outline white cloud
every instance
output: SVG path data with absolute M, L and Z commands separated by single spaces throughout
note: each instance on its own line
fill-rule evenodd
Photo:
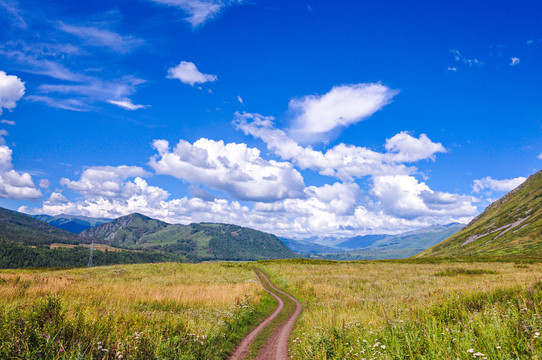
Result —
M 454 61 L 462 63 L 467 65 L 470 67 L 477 66 L 481 66 L 485 63 L 484 62 L 479 60 L 480 59 L 472 58 L 467 58 L 462 55 L 459 50 L 455 49 L 449 51 L 454 55 Z
M 515 66 L 519 64 L 520 63 L 520 59 L 517 57 L 512 57 L 511 59 L 510 66 Z
M 37 74 L 50 77 L 56 79 L 77 82 L 88 80 L 87 76 L 75 73 L 68 69 L 63 65 L 51 59 L 58 59 L 67 58 L 80 53 L 81 49 L 68 44 L 43 43 L 30 44 L 20 41 L 15 42 L 9 42 L 5 45 L 0 47 L 0 53 L 23 67 L 21 70 L 28 73 Z
M 0 119 L 0 123 L 10 125 L 15 125 L 16 123 L 15 121 L 11 120 L 2 119 L 1 121 Z
M 537 158 L 540 160 L 542 160 L 542 153 L 538 155 Z
M 436 153 L 445 153 L 446 150 L 441 143 L 434 143 L 428 138 L 426 134 L 421 134 L 419 138 L 415 138 L 408 133 L 404 131 L 386 140 L 385 148 L 388 152 L 393 153 L 394 161 L 399 162 L 412 162 L 424 159 L 430 159 L 434 160 Z
M 373 183 L 372 192 L 380 202 L 382 210 L 389 214 L 403 218 L 414 218 L 424 216 L 444 216 L 467 217 L 475 215 L 478 211 L 472 203 L 475 199 L 470 196 L 464 196 L 431 190 L 424 182 L 419 182 L 415 177 L 407 175 L 396 175 L 392 176 L 377 176 L 373 177 Z
M 184 11 L 189 15 L 185 20 L 190 23 L 194 27 L 196 27 L 215 17 L 224 7 L 237 3 L 241 3 L 241 0 L 233 1 L 235 0 L 151 0 L 153 2 L 176 7 Z
M 99 28 L 90 26 L 76 26 L 67 24 L 60 22 L 57 26 L 60 30 L 80 38 L 84 40 L 87 43 L 93 46 L 106 47 L 114 51 L 121 53 L 126 53 L 143 44 L 144 40 L 130 36 L 124 36 L 109 30 Z
M 177 79 L 186 84 L 193 86 L 197 83 L 202 84 L 208 82 L 213 82 L 217 80 L 217 76 L 210 74 L 204 74 L 199 71 L 194 63 L 185 61 L 182 61 L 176 66 L 168 69 L 168 73 L 167 78 Z
M 50 107 L 58 108 L 66 110 L 75 111 L 91 111 L 91 106 L 85 102 L 79 99 L 67 98 L 69 99 L 57 99 L 47 96 L 35 95 L 31 95 L 26 97 L 27 100 L 34 102 L 40 102 L 45 104 Z
M 159 174 L 167 174 L 187 181 L 192 184 L 203 184 L 213 189 L 225 191 L 236 199 L 258 201 L 275 201 L 286 198 L 303 196 L 304 183 L 301 175 L 289 162 L 265 161 L 260 156 L 260 151 L 255 148 L 248 148 L 246 144 L 230 143 L 225 145 L 223 141 L 215 141 L 202 138 L 192 144 L 181 139 L 173 150 L 169 151 L 169 144 L 163 140 L 156 140 L 153 145 L 158 152 L 149 162 L 150 166 Z
M 68 60 L 75 55 L 82 55 L 82 49 L 68 44 L 52 43 L 44 43 L 28 44 L 24 42 L 18 41 L 10 42 L 3 46 L 0 45 L 0 54 L 4 55 L 22 67 L 22 71 L 45 76 L 58 80 L 67 81 L 67 83 L 43 84 L 38 87 L 38 94 L 28 96 L 27 99 L 36 102 L 40 102 L 52 107 L 75 111 L 88 111 L 93 109 L 95 101 L 105 102 L 112 101 L 118 102 L 117 106 L 125 105 L 125 108 L 141 106 L 133 104 L 129 96 L 135 93 L 136 87 L 146 81 L 133 76 L 124 76 L 120 78 L 104 79 L 72 71 L 59 62 Z
M 457 72 L 457 68 L 455 67 L 448 66 L 447 69 L 448 71 Z
M 405 166 L 402 162 L 411 162 L 426 159 L 433 159 L 436 153 L 446 151 L 441 143 L 434 143 L 423 133 L 418 139 L 405 132 L 396 135 L 386 142 L 387 153 L 380 153 L 366 148 L 341 143 L 324 152 L 318 151 L 309 146 L 303 147 L 289 137 L 284 131 L 274 128 L 274 118 L 262 116 L 258 114 L 236 113 L 234 121 L 235 126 L 246 134 L 260 139 L 266 143 L 268 149 L 284 160 L 291 160 L 302 169 L 311 169 L 317 171 L 322 175 L 333 176 L 345 181 L 350 181 L 356 178 L 372 175 L 393 175 L 408 174 L 416 171 L 414 167 Z
M 31 176 L 29 173 L 20 173 L 14 170 L 14 167 L 12 161 L 12 151 L 7 145 L 0 145 L 0 198 L 21 199 L 36 200 L 42 197 L 42 193 L 36 188 Z M 3 132 L 2 136 L 6 134 Z
M 50 184 L 50 181 L 47 179 L 41 179 L 39 182 L 39 187 L 43 189 L 45 189 L 49 188 Z
M 241 96 L 238 95 L 237 98 L 238 102 L 242 105 L 244 105 L 243 100 L 241 97 Z
M 140 167 L 134 166 L 123 166 L 114 167 L 110 166 L 90 167 L 83 171 L 79 180 L 73 181 L 66 178 L 61 179 L 60 184 L 85 196 L 88 198 L 103 197 L 118 198 L 116 197 L 126 198 L 131 196 L 138 190 L 134 188 L 133 183 L 125 183 L 124 180 L 133 177 L 143 177 L 151 175 Z
M 373 83 L 364 83 L 366 84 L 344 85 L 334 87 L 327 93 L 323 95 L 310 95 L 297 99 L 290 100 L 289 109 L 295 116 L 292 128 L 290 132 L 294 138 L 310 142 L 321 139 L 335 129 L 349 126 L 365 119 L 389 103 L 398 92 L 381 84 Z
M 110 80 L 106 81 L 94 78 L 90 79 L 86 82 L 77 84 L 43 84 L 38 87 L 39 91 L 46 94 L 61 94 L 69 96 L 79 96 L 76 98 L 53 98 L 49 96 L 35 95 L 27 97 L 29 100 L 42 102 L 52 107 L 56 107 L 68 110 L 79 111 L 87 111 L 91 109 L 93 101 L 102 101 L 110 103 L 128 110 L 135 110 L 148 106 L 146 105 L 136 105 L 127 97 L 135 92 L 137 86 L 146 82 L 141 79 L 129 76 L 126 76 L 120 79 Z
M 27 25 L 22 15 L 22 11 L 18 8 L 18 2 L 13 0 L 0 0 L 0 9 L 4 9 L 6 13 L 4 16 L 10 20 L 12 24 L 22 29 L 26 29 Z
M 509 179 L 498 180 L 491 178 L 490 176 L 480 179 L 474 180 L 472 188 L 474 193 L 478 193 L 485 189 L 491 190 L 492 191 L 507 192 L 512 190 L 523 183 L 527 179 L 524 177 L 520 177 Z
M 4 71 L 0 71 L 0 116 L 2 113 L 2 108 L 10 110 L 16 107 L 17 101 L 21 99 L 25 92 L 25 86 L 21 79 L 16 76 L 12 75 L 7 75 Z
M 131 100 L 127 98 L 120 100 L 107 100 L 108 103 L 115 105 L 122 108 L 126 110 L 130 110 L 130 111 L 147 108 L 149 107 L 149 105 L 133 104 Z

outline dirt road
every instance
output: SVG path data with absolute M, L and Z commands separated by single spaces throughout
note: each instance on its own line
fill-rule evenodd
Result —
M 289 298 L 295 305 L 294 311 L 289 316 L 286 321 L 279 325 L 267 340 L 264 346 L 259 352 L 256 358 L 258 360 L 284 360 L 289 358 L 288 353 L 288 340 L 293 326 L 300 312 L 302 307 L 299 301 L 290 295 L 276 288 L 269 280 L 264 273 L 257 269 L 254 269 L 258 279 L 267 292 L 277 299 L 278 305 L 274 312 L 265 319 L 250 333 L 248 334 L 238 346 L 229 360 L 241 360 L 245 359 L 254 340 L 261 331 L 273 321 L 284 309 L 284 302 L 277 292 Z

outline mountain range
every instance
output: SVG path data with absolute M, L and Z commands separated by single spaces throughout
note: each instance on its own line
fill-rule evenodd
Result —
M 79 233 L 94 226 L 100 225 L 107 222 L 111 221 L 113 219 L 101 218 L 96 218 L 81 216 L 65 215 L 67 214 L 61 214 L 53 216 L 49 215 L 35 215 L 33 216 L 35 219 L 43 221 L 51 225 L 68 231 L 74 233 Z

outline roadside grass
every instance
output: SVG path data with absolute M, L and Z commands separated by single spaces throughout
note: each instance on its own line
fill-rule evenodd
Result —
M 268 314 L 268 297 L 255 279 L 253 271 L 245 265 L 232 263 L 192 264 L 163 263 L 159 264 L 130 265 L 54 270 L 0 270 L 0 359 L 7 359 L 174 359 L 226 359 L 240 340 Z
M 533 261 L 527 266 L 510 263 L 475 262 L 453 263 L 443 261 L 438 263 L 370 262 L 341 262 L 333 263 L 303 260 L 260 263 L 261 268 L 271 276 L 272 281 L 303 302 L 304 309 L 295 325 L 290 342 L 290 351 L 293 359 L 542 359 L 542 342 L 540 335 L 542 328 L 542 264 Z

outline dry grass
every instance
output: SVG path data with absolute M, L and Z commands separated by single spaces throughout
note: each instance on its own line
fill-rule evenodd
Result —
M 128 265 L 66 270 L 0 270 L 0 317 L 15 319 L 13 314 L 20 313 L 24 322 L 43 304 L 53 298 L 62 304 L 63 321 L 71 325 L 81 322 L 89 327 L 88 340 L 72 342 L 72 355 L 81 350 L 76 348 L 83 343 L 90 349 L 83 348 L 83 353 L 89 356 L 98 342 L 119 349 L 119 343 L 128 344 L 134 333 L 146 333 L 154 347 L 152 351 L 159 351 L 160 343 L 171 340 L 163 335 L 172 331 L 180 337 L 178 343 L 184 345 L 182 337 L 197 337 L 202 352 L 209 338 L 223 336 L 225 331 L 231 331 L 237 322 L 243 321 L 244 312 L 251 310 L 258 304 L 263 293 L 252 271 L 247 267 L 228 264 L 186 264 L 167 263 L 163 264 Z M 5 324 L 0 340 L 14 335 L 18 330 Z M 36 343 L 37 349 L 30 349 L 18 355 L 29 356 L 40 350 L 45 355 L 44 344 Z M 69 345 L 65 341 L 56 346 L 68 352 Z M 48 333 L 58 330 L 32 329 L 28 331 Z M 193 344 L 189 351 L 195 352 Z M 170 350 L 181 351 L 180 344 L 177 349 Z M 213 357 L 218 356 L 214 348 Z M 51 355 L 45 358 L 56 358 Z

